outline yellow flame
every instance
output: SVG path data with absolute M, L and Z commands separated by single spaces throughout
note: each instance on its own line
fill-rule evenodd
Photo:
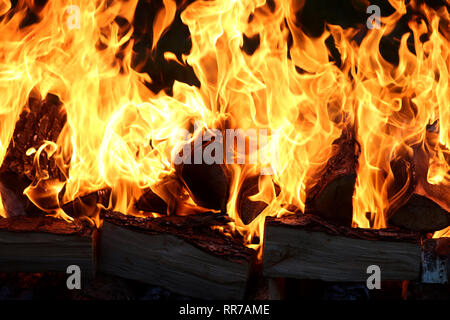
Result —
M 288 203 L 303 211 L 305 207 L 306 191 L 332 154 L 332 142 L 340 136 L 343 129 L 353 125 L 357 140 L 361 147 L 354 198 L 354 225 L 362 227 L 385 227 L 388 210 L 407 188 L 392 196 L 387 193 L 395 178 L 390 166 L 391 161 L 412 154 L 412 146 L 424 144 L 427 126 L 438 121 L 439 140 L 430 159 L 428 177 L 429 183 L 448 183 L 448 149 L 450 145 L 449 32 L 441 26 L 450 20 L 446 7 L 434 10 L 412 1 L 389 0 L 396 12 L 381 19 L 381 29 L 370 29 L 359 44 L 357 39 L 362 29 L 327 25 L 322 35 L 315 38 L 308 36 L 299 26 L 296 13 L 304 7 L 305 1 L 290 1 L 240 0 L 195 1 L 185 8 L 172 0 L 164 0 L 162 9 L 156 15 L 152 32 L 152 52 L 174 20 L 177 10 L 182 7 L 181 21 L 189 27 L 192 50 L 179 61 L 173 53 L 165 52 L 164 57 L 192 67 L 201 85 L 197 87 L 175 81 L 170 96 L 163 92 L 155 94 L 144 85 L 153 81 L 148 74 L 138 72 L 131 67 L 133 55 L 133 20 L 138 0 L 120 1 L 49 1 L 44 7 L 22 0 L 13 9 L 9 1 L 0 1 L 0 14 L 8 14 L 0 21 L 0 89 L 1 97 L 0 161 L 4 158 L 18 118 L 32 90 L 38 90 L 43 98 L 49 93 L 57 95 L 63 104 L 67 122 L 56 142 L 47 142 L 37 150 L 29 150 L 26 154 L 38 160 L 42 149 L 57 159 L 66 181 L 51 181 L 47 173 L 37 170 L 36 181 L 25 192 L 40 208 L 69 220 L 60 208 L 60 200 L 64 203 L 89 192 L 108 187 L 113 191 L 109 207 L 127 213 L 134 213 L 133 203 L 145 189 L 161 182 L 175 170 L 170 156 L 184 143 L 178 135 L 179 129 L 188 129 L 195 120 L 202 126 L 197 133 L 207 128 L 270 129 L 266 143 L 258 141 L 258 147 L 276 161 L 253 164 L 226 164 L 231 180 L 228 214 L 234 219 L 234 228 L 241 233 L 249 246 L 256 236 L 262 241 L 265 216 L 289 213 L 285 208 Z M 268 203 L 263 212 L 247 226 L 243 223 L 236 208 L 237 197 L 244 179 L 259 174 L 261 167 L 272 165 L 273 175 L 259 178 L 259 192 L 251 199 Z M 391 33 L 408 8 L 421 12 L 422 18 L 409 21 L 410 31 L 399 39 L 398 66 L 388 62 L 380 53 L 380 40 Z M 80 8 L 79 26 L 69 29 L 68 16 L 77 12 L 65 10 L 69 5 Z M 244 38 L 258 39 L 258 46 L 252 55 L 243 50 Z M 326 39 L 332 39 L 340 55 L 340 66 L 332 60 Z M 27 26 L 20 25 L 30 9 L 37 17 L 37 22 Z M 62 201 L 57 196 L 64 189 Z

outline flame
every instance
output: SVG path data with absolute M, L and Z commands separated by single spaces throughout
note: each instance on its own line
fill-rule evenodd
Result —
M 450 227 L 449 227 L 445 228 L 445 229 L 434 232 L 433 237 L 433 238 L 450 237 Z
M 390 33 L 405 11 L 404 6 L 396 7 L 397 11 L 390 16 L 382 19 L 383 28 L 371 30 L 361 43 L 357 56 L 359 57 L 358 72 L 355 76 L 356 88 L 355 92 L 358 98 L 356 114 L 358 126 L 358 134 L 362 149 L 359 165 L 357 186 L 354 197 L 354 222 L 361 227 L 369 227 L 369 222 L 364 215 L 367 211 L 372 213 L 375 227 L 385 227 L 388 210 L 407 188 L 402 188 L 397 195 L 388 197 L 388 189 L 394 182 L 395 177 L 390 167 L 390 161 L 412 154 L 412 146 L 427 144 L 427 126 L 439 120 L 439 142 L 434 149 L 439 152 L 429 161 L 431 165 L 428 174 L 429 183 L 437 183 L 444 181 L 448 166 L 443 159 L 441 150 L 449 147 L 448 110 L 450 94 L 448 81 L 449 51 L 449 37 L 440 32 L 439 22 L 448 20 L 448 12 L 444 7 L 435 12 L 424 5 L 418 6 L 413 0 L 410 5 L 415 11 L 423 14 L 426 18 L 411 20 L 408 25 L 412 32 L 403 35 L 400 40 L 398 65 L 389 64 L 380 54 L 379 47 L 381 37 Z M 415 55 L 408 48 L 409 43 L 414 46 Z
M 36 169 L 40 154 L 45 148 L 48 157 L 54 157 L 65 177 L 64 181 L 54 180 L 45 172 L 37 171 L 36 179 L 24 193 L 41 209 L 69 220 L 60 205 L 82 195 L 104 188 L 112 189 L 108 208 L 131 214 L 138 214 L 133 205 L 146 188 L 153 187 L 174 174 L 173 156 L 183 146 L 210 129 L 267 130 L 265 140 L 257 139 L 257 163 L 227 163 L 225 167 L 231 178 L 227 211 L 234 221 L 233 226 L 251 247 L 262 243 L 265 217 L 290 213 L 287 204 L 304 211 L 306 191 L 333 153 L 332 145 L 345 128 L 352 127 L 361 149 L 357 172 L 358 176 L 353 201 L 354 211 L 353 224 L 360 227 L 385 227 L 389 210 L 405 193 L 411 181 L 407 180 L 395 194 L 388 194 L 396 178 L 390 165 L 392 161 L 410 157 L 416 144 L 429 151 L 428 182 L 449 185 L 448 149 L 450 145 L 449 36 L 448 28 L 449 14 L 445 7 L 435 10 L 417 2 L 389 1 L 395 12 L 381 19 L 381 28 L 368 30 L 365 37 L 363 28 L 349 28 L 328 24 L 320 37 L 310 37 L 300 28 L 297 13 L 303 9 L 305 1 L 226 0 L 196 1 L 186 6 L 185 1 L 164 0 L 154 19 L 150 52 L 154 52 L 162 36 L 170 27 L 179 11 L 181 20 L 189 29 L 192 48 L 180 59 L 170 51 L 164 53 L 165 59 L 193 69 L 201 86 L 174 81 L 170 95 L 164 92 L 154 93 L 146 86 L 154 80 L 134 66 L 134 50 L 133 21 L 138 1 L 91 1 L 87 0 L 51 1 L 42 6 L 32 1 L 21 0 L 12 8 L 9 0 L 0 2 L 0 88 L 1 95 L 0 162 L 4 159 L 17 120 L 32 91 L 37 91 L 43 98 L 49 93 L 57 95 L 63 104 L 68 120 L 56 142 L 46 142 L 37 150 L 29 150 L 26 155 L 35 157 Z M 249 224 L 243 223 L 237 208 L 238 195 L 245 180 L 260 173 L 263 168 L 274 171 L 270 176 L 260 175 L 257 193 L 250 198 L 267 204 L 261 214 Z M 379 51 L 382 39 L 394 32 L 395 27 L 410 9 L 419 15 L 408 24 L 411 31 L 398 38 L 398 64 L 389 63 Z M 434 123 L 438 126 L 438 141 L 434 144 L 427 143 L 427 126 Z M 189 130 L 194 122 L 200 123 L 188 142 L 180 137 L 180 129 Z M 78 10 L 66 10 L 69 6 L 79 8 L 79 21 L 72 29 L 67 22 Z M 253 39 L 258 45 L 252 54 L 245 51 L 246 39 Z M 339 64 L 329 46 L 330 39 L 340 55 Z M 28 25 L 22 23 L 31 12 L 37 21 Z

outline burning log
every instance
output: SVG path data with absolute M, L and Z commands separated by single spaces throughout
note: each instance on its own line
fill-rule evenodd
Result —
M 203 214 L 187 216 L 171 216 L 156 218 L 141 218 L 125 215 L 115 212 L 103 212 L 102 216 L 104 220 L 100 238 L 99 271 L 160 286 L 177 293 L 194 297 L 209 299 L 243 299 L 251 265 L 255 255 L 255 251 L 246 247 L 239 241 L 214 228 L 215 225 L 225 227 L 229 219 L 219 214 Z
M 259 188 L 258 181 L 261 176 L 254 176 L 246 179 L 242 184 L 238 195 L 237 202 L 237 209 L 240 216 L 242 220 L 246 225 L 250 223 L 267 207 L 267 203 L 260 201 L 254 201 L 250 200 L 250 197 L 255 195 L 259 192 Z M 275 185 L 275 192 L 277 196 L 281 191 L 278 185 Z
M 4 172 L 0 172 L 0 194 L 4 208 L 8 217 L 25 215 L 31 213 L 37 212 L 37 208 L 23 193 L 24 189 L 30 184 L 30 181 L 25 177 L 17 174 L 13 172 L 6 171 Z
M 417 194 L 413 194 L 406 203 L 396 211 L 389 221 L 392 225 L 418 232 L 431 232 L 443 229 L 450 225 L 450 213 L 443 209 L 438 204 L 426 197 Z
M 327 281 L 364 281 L 368 278 L 367 269 L 370 265 L 376 265 L 380 267 L 382 280 L 400 280 L 417 279 L 420 275 L 421 252 L 418 234 L 394 229 L 384 229 L 380 230 L 352 228 L 334 225 L 327 222 L 318 216 L 308 214 L 306 215 L 290 215 L 279 218 L 266 217 L 264 249 L 264 275 L 269 277 L 278 278 L 317 279 Z
M 175 175 L 170 175 L 163 178 L 163 180 L 145 190 L 145 191 L 135 203 L 135 207 L 141 214 L 145 215 L 148 213 L 156 213 L 164 215 L 181 213 L 179 215 L 185 215 L 190 210 L 186 210 L 186 204 L 185 202 L 189 196 L 186 191 L 185 187 L 179 177 Z
M 311 189 L 307 191 L 307 195 L 305 212 L 316 214 L 334 223 L 345 226 L 351 226 L 353 210 L 352 201 L 356 179 L 356 173 L 358 154 L 359 153 L 356 141 L 351 137 L 350 133 L 343 132 L 342 136 L 332 144 L 336 149 L 334 155 L 329 160 L 323 170 L 319 180 Z M 338 199 L 340 205 L 336 205 Z
M 98 205 L 105 207 L 109 206 L 108 205 L 111 193 L 111 189 L 106 188 L 88 194 L 80 197 L 78 197 L 73 200 L 62 205 L 62 208 L 66 214 L 72 217 L 77 218 L 84 216 L 91 217 L 99 213 Z
M 391 225 L 419 232 L 431 232 L 443 229 L 450 225 L 450 213 L 448 212 L 450 200 L 450 186 L 443 184 L 430 184 L 427 180 L 427 176 L 429 159 L 422 147 L 414 146 L 414 155 L 410 163 L 411 169 L 406 172 L 407 177 L 400 179 L 396 179 L 401 181 L 400 185 L 403 186 L 407 178 L 409 178 L 409 187 L 403 196 L 403 199 L 397 207 L 391 210 L 389 222 Z M 400 173 L 394 177 L 398 178 L 405 175 Z M 400 172 L 397 169 L 395 173 Z
M 94 274 L 96 229 L 92 226 L 78 220 L 71 223 L 48 216 L 42 216 L 30 217 L 23 216 L 19 217 L 0 218 L 0 272 L 36 272 L 55 271 L 66 272 L 67 267 L 71 265 L 78 265 L 84 274 Z
M 417 186 L 415 192 L 428 198 L 432 200 L 447 211 L 450 211 L 450 184 L 432 184 L 428 182 L 428 172 L 430 159 L 430 155 L 420 145 L 413 147 L 414 152 L 414 156 L 412 162 L 415 170 L 414 174 L 414 178 L 416 182 Z M 430 136 L 436 135 L 436 133 L 428 132 L 427 131 L 427 135 Z M 447 159 L 447 163 L 450 162 L 450 159 Z M 435 136 L 434 139 L 438 139 Z M 433 154 L 433 151 L 429 152 Z
M 184 184 L 187 190 L 196 204 L 205 208 L 216 210 L 220 210 L 222 213 L 226 213 L 226 206 L 228 198 L 229 186 L 229 180 L 224 165 L 215 163 L 209 164 L 203 163 L 199 164 L 195 164 L 194 161 L 195 148 L 202 148 L 201 153 L 208 143 L 198 146 L 193 143 L 191 145 L 190 163 L 184 163 L 175 166 L 177 176 L 179 177 Z
M 136 208 L 141 211 L 148 212 L 153 212 L 165 215 L 168 211 L 168 207 L 167 203 L 156 194 L 149 188 L 138 200 L 136 203 Z
M 66 121 L 66 116 L 58 97 L 50 94 L 43 100 L 38 98 L 30 97 L 27 105 L 17 121 L 12 140 L 9 146 L 0 171 L 11 171 L 20 175 L 24 175 L 31 181 L 35 179 L 36 175 L 36 169 L 33 164 L 34 155 L 27 155 L 27 151 L 31 148 L 38 150 L 41 145 L 46 141 L 56 141 Z M 63 174 L 59 169 L 54 158 L 48 159 L 43 151 L 39 158 L 39 164 L 40 170 L 47 172 L 50 179 L 58 179 L 63 180 Z
M 202 207 L 226 212 L 226 204 L 228 197 L 228 180 L 224 170 L 220 164 L 184 164 L 180 170 L 180 176 L 191 196 L 196 203 L 197 204 Z
M 258 201 L 252 201 L 248 198 L 258 193 L 258 181 L 259 177 L 257 176 L 245 180 L 241 187 L 238 197 L 237 202 L 238 212 L 244 224 L 248 224 L 256 218 L 267 206 L 266 202 Z

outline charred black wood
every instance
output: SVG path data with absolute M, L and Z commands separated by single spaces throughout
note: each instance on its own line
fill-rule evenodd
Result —
M 100 211 L 100 206 L 106 208 L 108 207 L 109 202 L 111 194 L 111 190 L 109 188 L 105 188 L 88 194 L 80 197 L 78 197 L 73 200 L 62 205 L 64 212 L 70 216 L 76 218 L 83 216 L 91 217 L 97 215 Z
M 443 229 L 450 225 L 450 213 L 443 209 L 438 204 L 426 197 L 414 193 L 407 201 L 407 202 L 396 211 L 389 220 L 391 225 L 419 232 L 431 232 Z
M 136 204 L 136 209 L 144 212 L 153 212 L 165 215 L 166 214 L 168 213 L 168 206 L 166 202 L 149 188 L 148 189 L 137 201 Z
M 357 143 L 352 137 L 350 132 L 344 131 L 341 137 L 333 142 L 334 154 L 329 160 L 324 168 L 320 173 L 320 177 L 317 183 L 307 191 L 306 207 L 305 212 L 316 214 L 332 222 L 345 226 L 351 226 L 353 213 L 352 200 L 356 178 L 356 171 L 359 151 L 359 147 Z
M 37 174 L 34 162 L 35 154 L 27 155 L 27 151 L 31 148 L 38 150 L 45 141 L 51 141 L 56 142 L 61 131 L 66 122 L 66 113 L 58 97 L 49 93 L 44 100 L 34 97 L 30 97 L 16 124 L 12 139 L 1 167 L 0 171 L 11 171 L 17 174 L 26 176 L 31 181 L 35 179 Z M 40 154 L 39 161 L 39 166 L 40 174 L 48 174 L 48 179 L 55 179 L 64 180 L 64 176 L 53 157 L 48 158 L 45 150 Z
M 191 143 L 191 161 L 175 166 L 177 176 L 179 176 L 192 198 L 196 204 L 205 208 L 216 210 L 220 210 L 222 213 L 226 213 L 226 205 L 228 200 L 229 190 L 229 179 L 224 165 L 215 163 L 209 164 L 203 163 L 199 164 L 195 164 L 194 159 L 194 155 L 196 151 L 194 143 Z M 196 152 L 203 152 L 203 150 L 209 143 L 206 143 L 196 148 L 201 148 L 202 150 Z
M 250 223 L 267 207 L 267 203 L 260 201 L 254 201 L 249 198 L 255 195 L 259 192 L 259 188 L 258 181 L 261 176 L 251 176 L 253 177 L 246 178 L 242 184 L 237 198 L 237 210 L 242 221 L 246 225 Z M 275 184 L 274 186 L 276 195 L 278 195 L 281 190 L 279 186 Z

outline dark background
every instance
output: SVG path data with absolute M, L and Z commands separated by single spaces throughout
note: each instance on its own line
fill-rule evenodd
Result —
M 192 85 L 201 86 L 191 67 L 182 67 L 174 61 L 165 61 L 162 54 L 166 51 L 172 51 L 181 61 L 181 55 L 189 53 L 191 46 L 188 27 L 181 22 L 180 14 L 193 0 L 176 0 L 178 8 L 175 18 L 169 29 L 162 35 L 155 50 L 151 52 L 152 42 L 152 27 L 156 13 L 163 7 L 162 0 L 141 0 L 138 4 L 133 23 L 134 30 L 133 39 L 135 41 L 133 49 L 135 54 L 132 66 L 138 71 L 148 73 L 154 81 L 146 85 L 153 91 L 157 92 L 163 90 L 170 94 L 174 80 L 181 81 Z M 380 6 L 382 16 L 389 16 L 395 11 L 386 0 L 307 0 L 302 12 L 297 13 L 296 20 L 308 36 L 319 37 L 325 29 L 325 23 L 336 24 L 345 28 L 358 26 L 362 30 L 354 40 L 361 41 L 367 31 L 366 20 L 370 15 L 366 13 L 367 6 L 371 4 Z M 398 63 L 398 54 L 399 40 L 404 33 L 411 31 L 406 23 L 410 20 L 424 18 L 421 14 L 408 9 L 408 13 L 402 18 L 391 35 L 382 39 L 380 46 L 381 53 L 386 60 L 394 64 Z M 21 26 L 27 26 L 40 20 L 39 13 L 49 0 L 34 0 L 32 6 L 27 9 L 27 15 Z M 243 35 L 244 43 L 242 50 L 251 55 L 258 47 L 258 38 L 249 39 Z M 333 39 L 329 37 L 327 44 L 332 55 L 330 58 L 339 66 L 340 62 L 339 54 L 334 45 Z M 418 4 L 424 3 L 429 6 L 436 9 L 447 4 L 447 0 L 417 0 Z M 116 20 L 124 33 L 131 27 L 128 21 L 118 16 Z M 267 0 L 267 6 L 273 9 L 275 5 L 273 0 Z M 18 0 L 12 0 L 12 9 L 19 7 Z M 414 53 L 412 37 L 408 43 L 410 51 Z M 448 21 L 446 25 L 441 25 L 441 28 L 449 28 Z M 8 15 L 4 15 L 0 20 L 7 19 Z M 299 1 L 297 0 L 284 0 L 288 1 Z M 410 0 L 405 0 L 409 4 Z M 9 14 L 13 14 L 13 9 Z

